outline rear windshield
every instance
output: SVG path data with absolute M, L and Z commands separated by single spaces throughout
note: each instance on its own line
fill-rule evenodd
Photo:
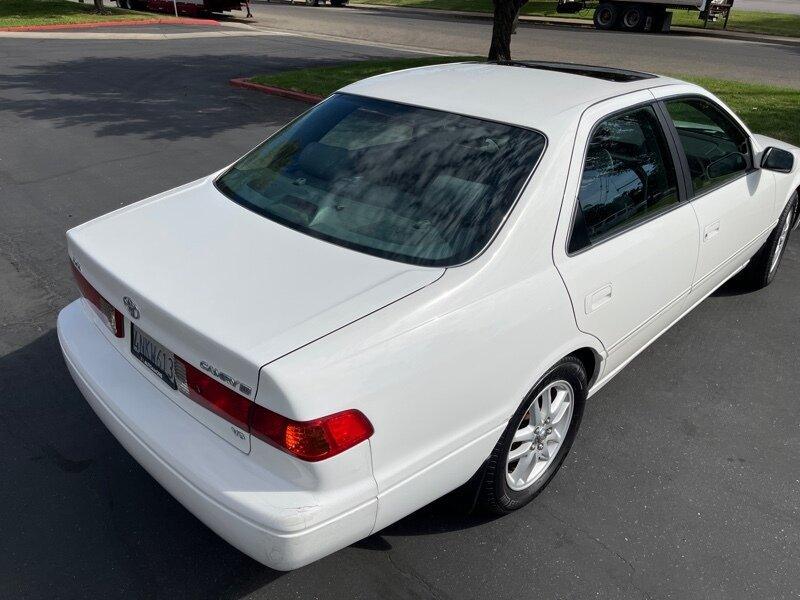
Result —
M 546 139 L 536 131 L 453 114 L 367 98 L 338 94 L 323 102 L 249 153 L 216 181 L 219 190 L 238 203 L 274 221 L 304 233 L 366 253 L 413 264 L 439 266 L 459 264 L 479 253 L 496 231 L 544 149 Z

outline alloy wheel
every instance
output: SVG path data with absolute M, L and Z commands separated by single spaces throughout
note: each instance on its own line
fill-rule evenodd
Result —
M 506 481 L 511 489 L 518 491 L 528 488 L 540 479 L 555 459 L 565 439 L 572 422 L 575 400 L 573 388 L 568 382 L 561 380 L 548 384 L 534 399 L 522 418 L 514 434 L 506 459 Z
M 791 227 L 791 219 L 787 217 L 779 238 L 778 241 L 770 268 L 770 274 L 774 273 L 780 262 Z

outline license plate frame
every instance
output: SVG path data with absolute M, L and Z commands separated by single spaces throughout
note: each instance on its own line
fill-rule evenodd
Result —
M 166 384 L 174 390 L 178 389 L 175 371 L 175 355 L 165 346 L 131 323 L 131 354 L 135 357 Z

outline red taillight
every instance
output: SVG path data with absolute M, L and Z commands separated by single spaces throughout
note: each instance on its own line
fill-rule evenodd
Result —
M 303 460 L 318 461 L 334 456 L 369 438 L 373 432 L 373 426 L 359 410 L 349 410 L 306 422 L 293 421 L 256 404 L 213 379 L 179 357 L 175 355 L 175 373 L 179 391 L 189 398 L 243 430 L 251 433 L 260 439 Z
M 310 421 L 302 422 L 294 421 L 255 404 L 251 416 L 251 434 L 303 460 L 310 461 L 319 461 L 336 455 L 369 438 L 374 431 L 368 419 L 359 410 L 348 410 Z
M 186 396 L 245 431 L 249 431 L 250 413 L 253 403 L 247 398 L 238 394 L 215 380 L 177 356 L 175 356 L 175 373 L 179 391 Z
M 82 295 L 92 306 L 114 335 L 119 338 L 124 338 L 124 322 L 123 315 L 110 304 L 86 279 L 71 261 L 72 273 L 80 290 Z

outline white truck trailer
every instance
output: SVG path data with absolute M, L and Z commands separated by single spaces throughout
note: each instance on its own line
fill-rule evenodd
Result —
M 669 31 L 672 15 L 667 9 L 680 9 L 698 12 L 698 16 L 705 24 L 723 17 L 725 28 L 734 0 L 600 0 L 594 10 L 593 20 L 596 28 L 604 30 L 617 29 L 628 31 L 643 31 L 664 32 Z M 587 0 L 558 0 L 557 11 L 561 13 L 574 13 L 587 8 Z

